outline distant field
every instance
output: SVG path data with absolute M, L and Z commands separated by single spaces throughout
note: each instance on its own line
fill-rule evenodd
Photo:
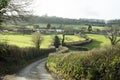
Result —
M 84 40 L 85 39 L 75 35 L 65 35 L 65 42 L 69 42 L 80 41 Z M 59 38 L 62 39 L 62 35 L 59 35 Z
M 93 39 L 93 42 L 87 45 L 84 46 L 87 47 L 90 49 L 98 47 L 101 47 L 106 45 L 110 45 L 110 43 L 109 39 L 104 36 L 105 35 L 93 34 L 85 34 L 92 39 Z
M 104 28 L 106 27 L 94 26 L 93 25 L 93 30 L 97 29 L 102 30 L 106 29 Z
M 73 28 L 73 29 L 84 29 L 87 30 L 88 26 L 87 25 L 78 25 L 78 24 L 75 25 L 75 24 L 73 25 L 73 24 L 51 24 L 51 28 L 54 28 L 55 27 L 55 28 Z M 19 26 L 18 25 L 13 25 L 8 23 L 8 25 L 7 26 L 5 24 L 3 26 L 6 26 L 7 28 L 25 27 L 30 29 L 33 29 L 34 28 L 34 24 L 33 25 Z M 95 30 L 95 29 L 104 30 L 105 27 L 102 26 L 92 26 L 93 30 Z M 40 23 L 40 24 L 37 24 L 37 25 L 39 25 L 40 28 L 46 28 L 47 25 L 47 23 L 45 24 L 45 23 Z M 36 25 L 36 24 L 35 24 Z
M 0 41 L 5 41 L 9 44 L 15 45 L 21 47 L 27 47 L 34 46 L 31 40 L 32 40 L 31 37 L 31 35 L 25 35 L 18 33 L 13 33 L 15 34 L 11 33 L 8 33 L 4 34 L 0 34 Z M 89 44 L 84 46 L 84 47 L 88 47 L 90 49 L 98 47 L 101 47 L 105 45 L 110 45 L 110 41 L 103 35 L 95 34 L 86 34 L 87 36 L 93 39 L 93 42 Z M 51 34 L 52 35 L 42 35 L 43 41 L 42 39 L 41 48 L 48 48 L 49 46 L 53 41 L 55 35 Z M 65 38 L 65 42 L 69 42 L 78 41 L 84 40 L 85 39 L 78 37 L 80 36 L 70 35 L 66 35 Z M 62 35 L 59 35 L 59 38 L 62 39 Z
M 13 33 L 9 34 L 11 33 L 7 33 L 5 34 L 0 34 L 0 41 L 5 41 L 9 44 L 15 45 L 21 47 L 27 47 L 34 46 L 31 40 L 32 40 L 31 37 L 31 35 L 27 35 L 19 34 L 20 33 L 16 34 L 11 34 Z M 43 41 L 42 39 L 41 48 L 48 48 L 51 43 L 53 42 L 54 36 L 55 35 L 42 35 Z M 74 35 L 66 35 L 65 40 L 65 42 L 70 42 L 82 40 L 84 39 Z M 62 38 L 62 35 L 59 35 L 60 38 Z
M 64 28 L 68 28 L 79 29 L 83 28 L 87 29 L 89 27 L 86 25 L 74 25 L 68 24 L 70 25 L 64 24 L 51 24 L 51 28 L 52 27 L 60 28 L 58 27 Z M 105 28 L 101 26 L 92 26 L 94 31 L 94 29 L 98 29 L 103 30 Z M 46 28 L 47 24 L 46 24 L 40 23 L 42 24 L 37 24 L 42 28 Z M 33 28 L 33 26 L 25 26 L 28 28 Z
M 34 46 L 33 41 L 32 43 L 31 35 L 27 35 L 17 34 L 12 35 L 14 34 L 3 34 L 5 35 L 1 34 L 0 35 L 0 39 L 1 41 L 5 41 L 9 44 L 15 45 L 21 47 L 27 47 Z M 42 35 L 43 39 L 42 43 L 41 44 L 41 48 L 46 48 L 51 44 L 52 40 L 51 36 L 47 35 Z

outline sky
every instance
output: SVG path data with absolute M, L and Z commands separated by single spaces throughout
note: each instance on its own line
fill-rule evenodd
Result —
M 32 6 L 33 10 L 33 14 L 36 15 L 42 16 L 43 15 L 47 14 L 49 16 L 54 16 L 66 18 L 73 18 L 77 19 L 81 18 L 98 19 L 103 19 L 107 20 L 114 19 L 120 19 L 120 0 L 33 0 Z

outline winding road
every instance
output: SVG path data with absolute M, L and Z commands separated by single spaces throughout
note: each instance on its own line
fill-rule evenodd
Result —
M 45 68 L 45 64 L 47 60 L 47 58 L 43 58 L 45 59 L 42 59 L 33 63 L 29 65 L 25 68 L 20 71 L 17 75 L 10 75 L 4 76 L 6 77 L 2 80 L 54 80 L 50 74 L 49 74 Z

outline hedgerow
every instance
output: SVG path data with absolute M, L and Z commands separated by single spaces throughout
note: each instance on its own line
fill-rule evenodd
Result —
M 47 63 L 47 66 L 50 71 L 52 71 L 57 74 L 61 77 L 62 77 L 67 80 L 119 80 L 120 78 L 120 46 L 116 46 L 112 47 L 106 47 L 98 49 L 94 49 L 90 51 L 84 51 L 75 53 L 59 54 L 55 54 L 53 53 L 49 55 Z
M 8 73 L 14 73 L 15 71 L 20 69 L 20 67 L 22 67 L 24 65 L 37 58 L 47 57 L 50 52 L 54 52 L 56 51 L 55 48 L 41 49 L 40 48 L 39 52 L 35 49 L 37 48 L 32 47 L 20 48 L 16 46 L 12 45 L 8 45 L 3 43 L 0 43 L 0 75 L 2 75 Z

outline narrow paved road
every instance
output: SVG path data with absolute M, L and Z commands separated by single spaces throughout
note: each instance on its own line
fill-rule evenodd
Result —
M 31 64 L 22 70 L 20 71 L 18 75 L 11 75 L 13 76 L 9 75 L 4 78 L 4 80 L 54 80 L 50 74 L 49 74 L 45 68 L 45 63 L 47 60 L 47 58 L 43 58 L 45 59 L 42 59 Z

